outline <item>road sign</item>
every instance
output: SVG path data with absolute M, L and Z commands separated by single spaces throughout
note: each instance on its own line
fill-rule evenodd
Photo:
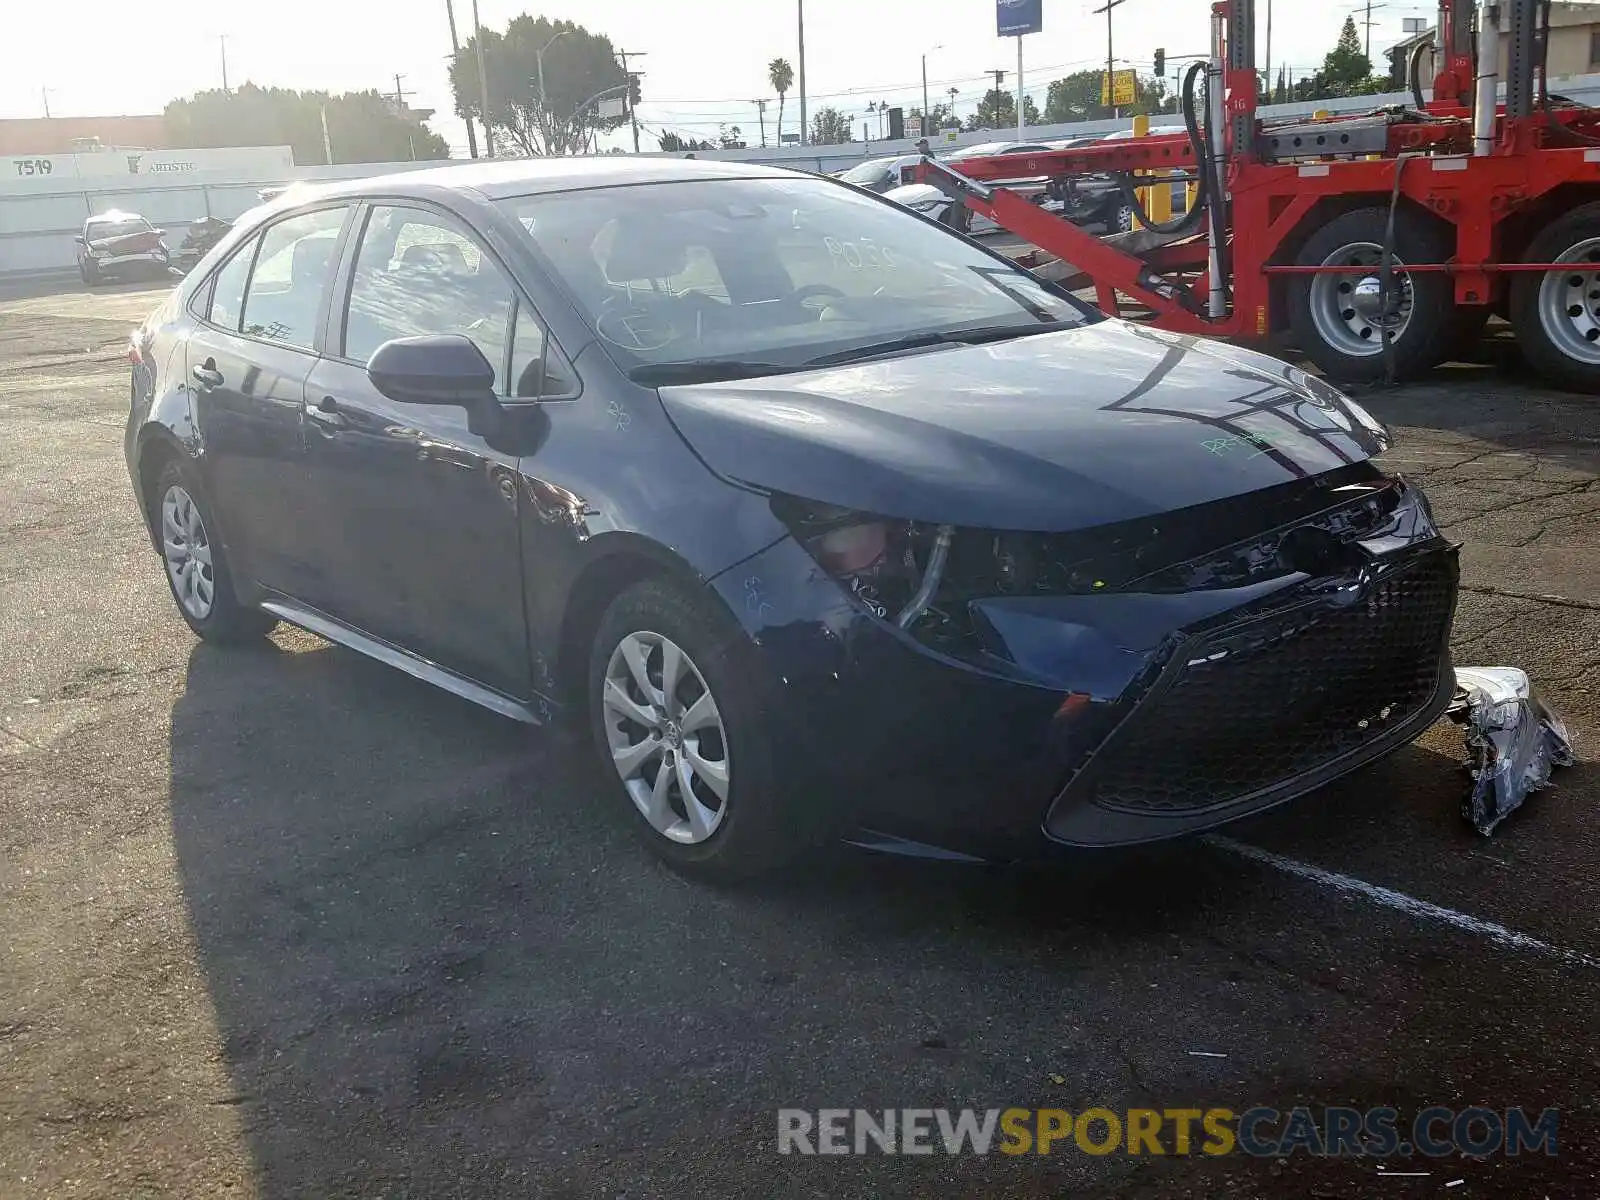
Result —
M 1042 0 L 997 0 L 997 36 L 1019 36 L 1043 31 Z
M 598 116 L 601 120 L 622 118 L 626 113 L 626 106 L 622 96 L 604 98 L 598 102 L 597 111 Z
M 1135 103 L 1137 99 L 1137 80 L 1136 71 L 1131 70 L 1119 70 L 1114 73 L 1114 94 L 1110 94 L 1106 74 L 1102 71 L 1101 105 L 1119 107 Z

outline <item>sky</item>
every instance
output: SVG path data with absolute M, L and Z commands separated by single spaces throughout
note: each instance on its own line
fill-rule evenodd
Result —
M 159 112 L 168 100 L 221 84 L 225 44 L 229 81 L 336 92 L 372 88 L 393 92 L 397 72 L 408 104 L 439 110 L 431 125 L 465 157 L 465 128 L 453 115 L 446 70 L 450 47 L 446 0 L 147 0 L 61 0 L 51 3 L 10 0 L 0 43 L 0 117 L 43 116 L 45 100 L 57 116 Z M 768 97 L 766 135 L 773 143 L 778 105 L 766 80 L 766 63 L 781 55 L 798 69 L 796 0 L 478 0 L 483 25 L 499 29 L 520 12 L 576 21 L 628 51 L 643 51 L 642 149 L 656 149 L 654 134 L 664 128 L 714 140 L 720 124 L 739 125 L 752 146 L 760 139 L 755 98 Z M 958 115 L 970 112 L 990 83 L 986 72 L 1003 68 L 1008 91 L 1015 87 L 1016 39 L 995 36 L 995 0 L 804 0 L 808 108 L 834 105 L 878 132 L 868 102 L 920 106 L 922 58 L 926 52 L 930 99 L 937 104 L 955 86 Z M 1106 17 L 1091 13 L 1103 0 L 1043 0 L 1045 30 L 1023 39 L 1025 88 L 1042 109 L 1050 79 L 1105 62 Z M 1206 52 L 1209 36 L 1209 0 L 1123 0 L 1113 11 L 1113 48 L 1120 65 L 1148 70 L 1158 45 L 1172 59 Z M 1310 72 L 1332 46 L 1347 14 L 1365 17 L 1365 4 L 1275 0 L 1271 61 Z M 1403 18 L 1434 16 L 1435 4 L 1391 0 L 1373 5 L 1372 56 L 1381 67 L 1381 48 L 1401 39 Z M 472 0 L 455 0 L 455 19 L 463 39 L 472 28 Z M 798 116 L 798 86 L 785 105 L 784 128 L 793 132 Z M 1258 59 L 1263 60 L 1267 0 L 1259 0 Z

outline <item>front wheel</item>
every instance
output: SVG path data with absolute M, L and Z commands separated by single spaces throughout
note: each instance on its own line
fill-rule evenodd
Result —
M 628 821 L 651 851 L 678 870 L 721 879 L 745 878 L 778 864 L 805 844 L 774 784 L 772 730 L 751 647 L 740 628 L 711 600 L 669 580 L 642 581 L 618 596 L 604 615 L 591 652 L 587 689 L 590 723 L 608 787 L 623 805 Z
M 1510 318 L 1525 358 L 1542 374 L 1562 386 L 1581 392 L 1600 393 L 1600 202 L 1576 208 L 1535 237 L 1524 257 L 1525 261 L 1572 264 L 1568 270 L 1539 273 L 1517 273 L 1511 286 Z
M 97 266 L 90 260 L 85 259 L 79 262 L 79 271 L 81 280 L 87 285 L 94 286 L 100 281 L 100 274 Z

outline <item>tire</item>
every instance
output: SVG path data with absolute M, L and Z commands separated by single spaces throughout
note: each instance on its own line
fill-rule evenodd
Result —
M 605 788 L 621 806 L 626 820 L 656 856 L 683 873 L 725 881 L 751 877 L 777 866 L 809 844 L 775 785 L 770 708 L 751 646 L 742 631 L 711 599 L 665 578 L 641 581 L 618 595 L 602 618 L 590 654 L 586 692 L 590 724 Z M 682 666 L 670 715 L 663 717 L 660 705 L 668 645 L 680 651 Z M 648 693 L 630 665 L 629 646 L 641 653 Z M 725 795 L 716 795 L 717 771 L 695 772 L 695 764 L 720 765 Z M 685 769 L 692 775 L 687 786 L 696 803 L 694 820 L 683 793 Z M 669 752 L 683 769 L 661 779 Z M 713 703 L 710 723 L 701 705 L 702 687 Z M 650 725 L 625 714 L 649 716 Z M 652 744 L 659 749 L 628 752 Z
M 97 266 L 90 259 L 79 262 L 80 277 L 85 284 L 91 287 L 98 285 L 101 281 L 101 275 Z
M 1114 231 L 1122 234 L 1133 230 L 1134 214 L 1132 206 L 1125 204 L 1120 204 L 1115 210 L 1114 217 Z
M 217 528 L 209 504 L 196 478 L 176 459 L 163 468 L 147 501 L 170 592 L 181 616 L 197 636 L 209 642 L 236 643 L 260 639 L 276 625 L 276 620 L 258 609 L 241 605 L 237 600 L 223 544 L 212 539 L 209 531 Z M 193 563 L 192 567 L 179 569 L 174 563 Z M 210 592 L 204 604 L 196 602 Z
M 1336 218 L 1311 235 L 1296 257 L 1297 265 L 1315 266 L 1347 261 L 1352 265 L 1351 275 L 1292 275 L 1288 290 L 1288 317 L 1299 348 L 1326 374 L 1338 380 L 1360 383 L 1374 382 L 1387 377 L 1382 330 L 1375 317 L 1363 317 L 1350 301 L 1357 279 L 1376 276 L 1390 212 L 1386 206 L 1355 209 Z M 1451 279 L 1442 271 L 1395 277 L 1402 289 L 1403 321 L 1390 344 L 1395 378 L 1409 379 L 1442 363 L 1455 351 L 1460 337 Z M 1453 251 L 1448 232 L 1420 215 L 1403 208 L 1395 214 L 1393 256 L 1397 262 L 1413 264 L 1443 262 Z
M 1582 262 L 1588 268 L 1579 272 L 1516 273 L 1510 291 L 1510 320 L 1524 356 L 1535 369 L 1557 385 L 1579 392 L 1600 393 L 1600 203 L 1592 203 L 1573 210 L 1549 226 L 1532 241 L 1522 259 L 1528 262 Z

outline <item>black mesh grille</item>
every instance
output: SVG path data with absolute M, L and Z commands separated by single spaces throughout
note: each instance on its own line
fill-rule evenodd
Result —
M 1188 647 L 1172 684 L 1152 698 L 1090 765 L 1083 783 L 1101 806 L 1145 813 L 1179 812 L 1221 806 L 1290 781 L 1356 751 L 1418 714 L 1435 697 L 1455 596 L 1454 560 L 1437 554 L 1380 583 L 1351 607 L 1306 609 L 1227 629 Z

